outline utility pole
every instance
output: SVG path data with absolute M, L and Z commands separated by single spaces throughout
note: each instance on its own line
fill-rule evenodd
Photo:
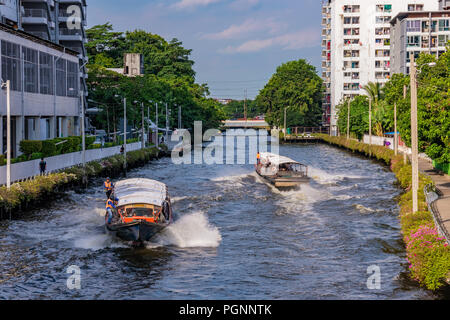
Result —
M 159 144 L 159 132 L 158 115 L 158 103 L 156 103 L 156 146 L 160 145 Z
M 1 85 L 3 89 L 4 85 L 6 87 L 7 97 L 7 164 L 6 171 L 7 189 L 10 190 L 11 186 L 11 114 L 10 93 L 10 80 L 7 80 L 6 83 L 7 84 L 3 83 Z
M 396 157 L 398 154 L 398 141 L 397 124 L 397 104 L 395 101 L 394 106 L 394 150 Z
M 182 115 L 181 110 L 182 112 L 181 106 L 178 106 L 178 128 L 181 129 L 182 125 L 182 121 L 181 117 Z
M 347 140 L 349 140 L 350 136 L 350 112 L 351 102 L 349 98 L 348 103 L 348 107 L 347 124 Z
M 127 173 L 127 114 L 126 105 L 127 100 L 125 97 L 123 101 L 124 105 L 124 174 L 126 177 Z
M 244 92 L 244 112 L 245 124 L 246 129 L 247 127 L 247 89 L 245 89 Z
M 406 99 L 407 95 L 407 87 L 405 84 L 403 87 L 403 98 Z M 407 157 L 406 152 L 403 153 L 404 159 L 404 165 L 408 164 L 407 163 Z
M 166 135 L 165 142 L 168 146 L 168 139 L 169 123 L 168 106 L 168 103 L 166 103 Z
M 81 117 L 82 121 L 81 121 L 82 141 L 82 161 L 84 173 L 85 176 L 86 174 L 85 168 L 86 166 L 86 152 L 85 133 L 85 115 L 84 98 L 84 94 L 83 90 L 79 93 L 81 93 Z
M 285 107 L 284 110 L 284 141 L 286 141 L 287 129 L 287 119 L 286 121 L 287 115 L 287 107 Z
M 148 106 L 148 111 L 147 116 L 148 114 L 147 127 L 148 125 L 147 130 L 147 140 L 149 143 L 149 145 L 151 141 L 150 140 L 150 106 Z
M 369 151 L 370 157 L 372 154 L 371 150 L 372 142 L 372 99 L 369 95 Z
M 141 102 L 142 116 L 142 146 L 141 146 L 143 150 L 145 147 L 145 127 L 144 110 L 144 104 L 145 103 Z
M 415 58 L 413 54 L 411 57 L 411 123 L 411 138 L 412 160 L 412 186 L 413 208 L 413 213 L 416 213 L 418 210 L 418 191 L 419 183 L 418 160 L 418 134 L 417 105 L 417 71 L 415 63 Z

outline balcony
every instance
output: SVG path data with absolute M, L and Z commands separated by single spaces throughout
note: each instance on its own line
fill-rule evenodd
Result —
M 81 29 L 60 29 L 60 40 L 63 41 L 78 41 L 82 42 L 83 40 L 83 34 Z
M 48 23 L 48 15 L 47 10 L 43 9 L 24 9 L 24 13 L 22 17 L 22 23 L 25 24 L 42 24 L 47 25 Z

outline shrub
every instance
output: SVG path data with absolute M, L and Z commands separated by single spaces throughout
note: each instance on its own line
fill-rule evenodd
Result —
M 42 142 L 42 153 L 44 156 L 45 157 L 49 157 L 53 156 L 57 154 L 57 149 L 55 144 L 53 140 L 47 140 Z
M 31 155 L 31 159 L 29 160 L 37 160 L 43 158 L 43 154 L 41 153 L 34 153 Z
M 414 279 L 428 288 L 432 290 L 435 290 L 442 286 L 448 275 L 450 268 L 450 250 L 444 237 L 440 237 L 431 222 L 430 223 L 410 232 L 405 238 L 405 241 L 407 245 L 407 261 L 410 263 L 409 268 Z
M 24 140 L 23 139 L 20 143 L 20 151 L 28 156 L 30 156 L 34 153 L 40 153 L 42 150 L 42 141 Z

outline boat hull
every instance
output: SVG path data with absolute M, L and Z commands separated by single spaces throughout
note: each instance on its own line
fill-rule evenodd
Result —
M 125 241 L 142 242 L 146 242 L 150 240 L 157 234 L 166 228 L 169 225 L 167 224 L 150 223 L 145 221 L 139 221 L 125 224 L 105 225 L 108 232 L 121 239 Z
M 303 184 L 307 183 L 311 180 L 310 179 L 309 177 L 288 177 L 268 176 L 262 175 L 257 171 L 256 171 L 260 177 L 261 177 L 276 187 L 280 189 L 289 189 L 298 188 Z

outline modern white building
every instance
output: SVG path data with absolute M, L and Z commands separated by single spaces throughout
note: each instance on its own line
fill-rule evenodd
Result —
M 363 86 L 370 82 L 376 82 L 383 83 L 387 82 L 391 74 L 391 21 L 399 12 L 430 11 L 439 11 L 439 0 L 323 0 L 322 13 L 323 17 L 322 24 L 323 29 L 322 34 L 322 63 L 325 92 L 323 104 L 324 110 L 324 124 L 329 124 L 331 135 L 337 135 L 337 112 L 336 107 L 342 99 L 364 94 Z
M 12 157 L 16 157 L 20 154 L 19 145 L 21 140 L 44 140 L 53 138 L 80 135 L 80 103 L 79 60 L 78 53 L 61 46 L 7 26 L 0 24 L 0 78 L 4 81 L 9 80 L 11 89 L 11 127 Z M 0 144 L 0 150 L 2 154 L 6 152 L 7 135 L 6 90 L 2 89 L 0 93 L 0 130 L 2 137 Z

